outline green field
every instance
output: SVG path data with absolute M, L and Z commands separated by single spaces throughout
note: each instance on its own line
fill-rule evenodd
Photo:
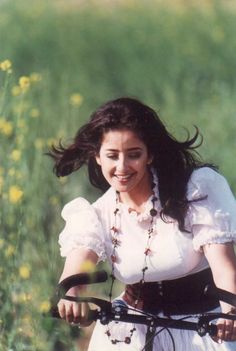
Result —
M 199 151 L 205 160 L 219 165 L 221 171 L 227 178 L 236 194 L 236 172 L 234 167 L 236 144 L 236 39 L 236 12 L 231 1 L 205 1 L 203 6 L 197 5 L 197 1 L 176 1 L 174 8 L 168 1 L 65 1 L 22 1 L 0 1 L 0 191 L 1 197 L 0 276 L 1 280 L 0 295 L 0 351 L 40 351 L 79 350 L 76 346 L 79 330 L 71 328 L 64 323 L 46 318 L 41 314 L 47 311 L 64 261 L 59 257 L 58 234 L 64 225 L 59 215 L 63 204 L 76 196 L 85 196 L 92 201 L 98 194 L 88 185 L 86 169 L 66 179 L 57 179 L 52 172 L 52 162 L 45 154 L 52 143 L 62 138 L 64 143 L 68 142 L 78 128 L 100 104 L 110 99 L 122 96 L 134 96 L 155 108 L 172 133 L 180 139 L 186 137 L 185 126 L 194 134 L 194 125 L 198 126 L 205 140 Z

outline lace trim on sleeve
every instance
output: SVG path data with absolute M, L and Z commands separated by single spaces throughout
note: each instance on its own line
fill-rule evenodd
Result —
M 194 250 L 198 251 L 202 251 L 202 247 L 205 245 L 210 244 L 221 244 L 229 242 L 233 242 L 236 243 L 236 231 L 234 232 L 221 231 L 217 231 L 213 228 L 208 228 L 205 226 L 198 225 L 200 226 L 196 226 L 193 240 L 193 244 Z

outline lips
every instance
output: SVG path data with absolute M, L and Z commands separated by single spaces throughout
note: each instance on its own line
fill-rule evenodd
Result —
M 120 181 L 126 181 L 130 179 L 131 178 L 133 174 L 121 175 L 117 175 L 116 173 L 115 177 Z

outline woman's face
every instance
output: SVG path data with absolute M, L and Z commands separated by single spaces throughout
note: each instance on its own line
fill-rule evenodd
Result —
M 151 163 L 152 159 L 148 154 L 147 146 L 143 142 L 136 134 L 130 130 L 121 130 L 112 130 L 105 133 L 103 137 L 99 153 L 96 159 L 97 162 L 101 167 L 103 175 L 107 181 L 116 191 L 129 193 L 136 192 L 150 191 L 150 177 L 147 166 Z

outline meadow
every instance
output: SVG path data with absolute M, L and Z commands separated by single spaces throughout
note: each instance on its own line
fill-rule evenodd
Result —
M 181 139 L 186 136 L 185 126 L 194 134 L 194 124 L 198 126 L 205 140 L 199 151 L 205 160 L 219 165 L 221 173 L 225 175 L 236 194 L 236 172 L 234 167 L 236 144 L 236 59 L 236 11 L 231 2 L 208 0 L 203 2 L 191 1 L 174 1 L 175 6 L 171 6 L 169 1 L 66 1 L 19 1 L 7 0 L 0 3 L 0 208 L 0 351 L 45 351 L 84 350 L 76 341 L 85 339 L 83 331 L 43 316 L 50 309 L 51 299 L 64 262 L 59 256 L 58 234 L 63 227 L 60 211 L 65 203 L 76 196 L 86 196 L 91 202 L 98 194 L 88 183 L 86 169 L 67 178 L 56 178 L 52 171 L 53 163 L 45 154 L 53 143 L 61 139 L 66 144 L 97 106 L 108 100 L 120 96 L 135 96 L 155 108 L 172 133 Z M 106 286 L 99 291 L 106 294 Z

